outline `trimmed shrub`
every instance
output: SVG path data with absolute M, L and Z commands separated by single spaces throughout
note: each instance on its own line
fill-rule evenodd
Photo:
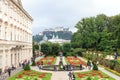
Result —
M 33 59 L 31 67 L 32 66 L 36 66 L 35 59 L 34 61 Z
M 92 80 L 91 77 L 89 77 L 85 80 Z
M 26 64 L 24 68 L 24 70 L 31 70 L 29 64 Z
M 118 63 L 116 66 L 115 64 L 114 70 L 120 73 L 120 65 Z
M 98 68 L 97 64 L 94 64 L 93 66 L 93 70 L 98 70 Z

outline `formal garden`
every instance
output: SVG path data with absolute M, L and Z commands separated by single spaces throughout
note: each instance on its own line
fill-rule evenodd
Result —
M 78 30 L 77 32 L 73 34 L 71 41 L 71 43 L 65 43 L 61 45 L 57 43 L 52 43 L 48 42 L 40 44 L 41 45 L 33 43 L 33 57 L 36 58 L 36 55 L 35 50 L 37 50 L 41 51 L 44 55 L 45 56 L 37 61 L 36 62 L 34 58 L 32 61 L 32 64 L 28 66 L 30 67 L 37 68 L 38 66 L 38 71 L 28 69 L 20 72 L 7 80 L 51 80 L 51 77 L 56 71 L 63 72 L 63 73 L 73 71 L 77 80 L 120 80 L 116 78 L 116 75 L 119 79 L 120 75 L 120 34 L 120 26 L 119 28 L 120 15 L 116 15 L 111 17 L 109 17 L 103 14 L 101 14 L 94 17 L 90 17 L 81 19 L 75 26 Z M 58 57 L 60 52 L 63 52 L 62 57 L 64 57 L 64 59 L 62 58 L 58 60 Z M 51 72 L 52 70 L 52 73 L 49 73 L 43 72 L 45 71 Z M 65 76 L 61 76 L 61 77 L 65 77 L 69 75 L 66 74 Z M 38 65 L 43 66 L 40 69 Z M 71 69 L 68 69 L 70 65 Z M 42 72 L 39 71 L 42 70 L 44 71 Z M 58 68 L 60 69 L 56 69 L 56 67 Z

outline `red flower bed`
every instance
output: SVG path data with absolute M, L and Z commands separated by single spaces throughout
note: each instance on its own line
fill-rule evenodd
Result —
M 52 65 L 55 59 L 54 57 L 45 57 L 47 58 L 43 58 L 36 62 L 36 64 L 41 64 L 42 61 L 43 63 L 43 65 Z
M 25 71 L 23 72 L 17 76 L 15 77 L 18 78 L 23 78 L 23 76 L 38 76 L 40 78 L 45 78 L 47 74 L 48 73 L 41 73 L 41 74 L 36 72 L 30 71 Z
M 78 65 L 82 64 L 82 65 L 86 66 L 86 63 L 78 58 L 72 57 L 68 57 L 66 58 L 68 62 L 68 63 L 74 65 Z
M 109 78 L 109 76 L 104 76 L 101 72 L 97 71 L 93 71 L 84 73 L 80 74 L 82 73 L 77 73 L 78 78 L 83 78 L 87 76 L 93 76 L 91 77 L 98 76 L 101 78 Z

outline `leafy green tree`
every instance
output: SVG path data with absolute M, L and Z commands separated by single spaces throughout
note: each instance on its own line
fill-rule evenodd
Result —
M 69 43 L 64 43 L 63 46 L 63 52 L 66 53 L 66 52 L 70 52 L 71 48 L 71 44 Z
M 120 32 L 120 15 L 116 15 L 116 16 L 109 17 L 103 14 L 100 14 L 95 17 L 90 17 L 81 19 L 76 25 L 75 27 L 79 30 L 77 32 L 73 34 L 71 42 L 73 48 L 84 48 L 88 49 L 93 48 L 93 50 L 108 51 L 114 51 L 112 50 L 115 46 L 115 48 L 120 48 L 120 34 L 119 36 Z
M 50 47 L 49 43 L 42 43 L 41 46 L 41 53 L 42 51 L 45 55 L 49 55 L 51 51 L 51 47 Z
M 60 45 L 58 43 L 54 43 L 50 46 L 52 47 L 52 52 L 50 52 L 54 55 L 58 55 L 58 53 L 60 50 Z

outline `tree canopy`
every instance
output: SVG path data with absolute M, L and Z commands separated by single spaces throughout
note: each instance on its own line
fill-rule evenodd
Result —
M 75 48 L 80 48 L 78 47 L 89 49 L 87 48 L 92 48 L 96 50 L 104 51 L 111 50 L 114 48 L 120 48 L 120 34 L 119 36 L 120 32 L 120 15 L 113 16 L 109 17 L 103 14 L 100 14 L 94 17 L 89 17 L 81 19 L 76 25 L 75 27 L 79 30 L 77 32 L 73 34 L 71 42 L 72 42 L 72 47 Z

